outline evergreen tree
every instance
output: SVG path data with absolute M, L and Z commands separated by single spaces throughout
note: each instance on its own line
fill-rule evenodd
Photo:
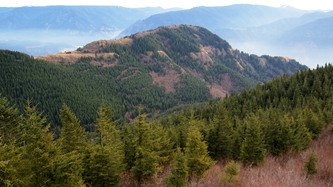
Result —
M 168 177 L 167 181 L 167 185 L 170 186 L 181 187 L 185 187 L 187 183 L 188 170 L 187 166 L 186 159 L 180 148 L 179 147 L 177 148 L 176 161 L 172 167 L 171 171 L 171 175 Z
M 98 112 L 97 127 L 100 134 L 100 144 L 95 145 L 91 147 L 91 151 L 92 150 L 88 159 L 88 167 L 85 172 L 86 180 L 89 183 L 94 186 L 115 186 L 118 182 L 120 178 L 120 174 L 124 169 L 124 156 L 123 145 L 120 139 L 119 133 L 115 126 L 115 124 L 112 120 L 113 115 L 110 108 L 101 105 Z
M 211 123 L 214 127 L 209 131 L 208 140 L 208 150 L 211 156 L 215 158 L 231 158 L 232 156 L 232 149 L 234 142 L 234 135 L 235 133 L 231 122 L 229 118 L 229 114 L 224 106 L 220 106 L 219 108 L 218 106 L 218 115 L 214 116 Z
M 238 180 L 238 176 L 240 171 L 240 167 L 239 166 L 235 161 L 233 161 L 229 162 L 225 167 L 224 170 L 224 174 L 222 174 L 221 178 L 222 182 L 226 183 L 230 183 L 237 182 Z
M 206 170 L 208 170 L 213 163 L 211 159 L 208 154 L 207 147 L 206 143 L 203 141 L 203 137 L 199 130 L 196 126 L 190 126 L 185 150 L 185 154 L 187 161 L 189 171 L 189 175 L 201 178 L 204 174 Z
M 62 148 L 65 153 L 67 153 L 75 150 L 80 152 L 81 150 L 82 152 L 85 146 L 86 146 L 88 141 L 87 139 L 87 135 L 83 128 L 80 125 L 79 121 L 67 105 L 63 105 L 63 107 L 61 111 L 60 112 L 60 117 L 62 124 L 60 139 L 59 140 Z
M 27 179 L 30 182 L 25 183 L 34 186 L 47 186 L 53 184 L 52 177 L 54 174 L 53 168 L 57 153 L 55 145 L 53 143 L 53 135 L 49 131 L 49 125 L 46 125 L 46 118 L 37 112 L 36 107 L 31 106 L 30 100 L 29 102 L 28 100 L 25 110 L 22 127 L 23 135 L 22 139 L 24 143 L 23 150 L 22 160 L 25 164 L 26 168 L 24 169 L 26 170 L 25 174 L 28 174 Z
M 0 136 L 0 186 L 22 186 L 24 185 L 26 181 L 22 178 L 21 174 L 22 164 L 21 159 L 22 161 L 22 154 L 19 148 L 13 144 L 11 143 L 5 143 L 5 141 L 2 141 L 2 136 Z
M 67 153 L 60 154 L 57 158 L 55 166 L 55 176 L 54 174 L 55 182 L 55 186 L 60 186 L 58 187 L 67 186 L 76 186 L 78 187 L 85 186 L 82 177 L 83 169 L 82 164 L 83 166 L 82 155 L 75 150 Z
M 2 137 L 2 141 L 3 143 L 7 143 L 11 142 L 12 143 L 17 143 L 19 140 L 20 135 L 21 137 L 20 126 L 20 118 L 18 114 L 18 110 L 14 107 L 9 105 L 9 104 L 8 100 L 0 95 L 0 133 Z
M 137 179 L 139 183 L 145 178 L 149 178 L 154 176 L 158 171 L 159 163 L 158 164 L 159 157 L 157 152 L 153 150 L 154 145 L 159 143 L 160 142 L 156 142 L 153 138 L 153 131 L 152 127 L 149 123 L 145 122 L 146 116 L 145 114 L 141 114 L 138 116 L 138 120 L 134 125 L 134 132 L 135 158 L 134 165 L 131 169 L 133 176 Z
M 20 147 L 18 143 L 21 138 L 20 127 L 21 123 L 20 122 L 21 119 L 18 115 L 18 111 L 15 107 L 9 106 L 9 103 L 7 99 L 3 97 L 0 97 L 0 186 L 20 186 L 24 185 L 24 180 L 21 176 L 20 170 L 22 169 L 22 152 Z
M 134 135 L 132 131 L 133 129 L 128 126 L 130 125 L 125 125 L 122 130 L 121 133 L 121 137 L 123 142 L 124 148 L 124 160 L 127 169 L 131 169 L 134 165 L 136 151 L 135 148 Z
M 317 173 L 317 165 L 318 159 L 313 152 L 312 152 L 309 157 L 308 161 L 305 162 L 304 167 L 307 177 L 311 177 L 313 175 Z
M 69 107 L 64 104 L 60 114 L 60 118 L 62 123 L 62 128 L 60 134 L 60 139 L 58 139 L 62 153 L 58 158 L 56 168 L 57 173 L 56 178 L 57 182 L 65 186 L 79 186 L 83 185 L 82 173 L 84 172 L 83 165 L 83 160 L 85 151 L 89 144 L 87 138 L 86 133 L 82 127 L 81 127 L 79 122 L 75 115 L 71 111 Z
M 260 123 L 260 122 L 257 116 L 253 114 L 251 114 L 245 119 L 246 129 L 243 142 L 241 143 L 240 154 L 240 160 L 244 163 L 250 165 L 254 165 L 254 166 L 264 161 L 265 157 L 266 149 L 265 150 L 264 138 L 261 130 Z

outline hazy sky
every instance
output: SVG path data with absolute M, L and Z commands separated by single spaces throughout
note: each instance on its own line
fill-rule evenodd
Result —
M 311 10 L 315 9 L 328 10 L 333 10 L 333 2 L 329 0 L 266 0 L 0 0 L 0 7 L 7 7 L 30 6 L 35 6 L 58 5 L 117 5 L 127 7 L 157 7 L 157 6 L 165 8 L 177 7 L 184 8 L 190 8 L 198 6 L 221 6 L 235 4 L 256 4 L 272 6 L 278 7 L 280 6 L 287 5 L 295 7 L 295 8 Z

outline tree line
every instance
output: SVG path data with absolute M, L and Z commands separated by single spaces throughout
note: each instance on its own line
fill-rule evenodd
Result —
M 79 120 L 68 106 L 63 104 L 59 112 L 61 127 L 57 132 L 51 131 L 45 116 L 28 100 L 25 105 L 24 113 L 20 114 L 16 106 L 11 106 L 6 98 L 1 97 L 0 102 L 0 184 L 4 186 L 113 186 L 119 183 L 124 173 L 129 174 L 132 178 L 138 184 L 155 177 L 167 166 L 171 165 L 171 172 L 166 184 L 172 186 L 183 186 L 191 179 L 204 177 L 207 170 L 213 165 L 215 160 L 237 160 L 250 167 L 258 166 L 263 163 L 267 154 L 278 155 L 288 153 L 296 153 L 308 148 L 312 140 L 316 139 L 325 125 L 332 122 L 333 116 L 332 78 L 333 68 L 332 64 L 315 70 L 309 70 L 290 76 L 283 76 L 265 84 L 220 101 L 212 101 L 199 108 L 192 108 L 158 119 L 148 121 L 145 113 L 139 108 L 137 117 L 133 122 L 125 124 L 114 119 L 114 115 L 111 108 L 105 105 L 99 107 L 92 131 L 88 132 L 82 127 Z

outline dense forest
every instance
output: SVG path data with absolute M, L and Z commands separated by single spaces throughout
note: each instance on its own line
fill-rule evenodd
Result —
M 21 53 L 3 50 L 0 51 L 0 92 L 16 105 L 21 114 L 24 109 L 24 103 L 28 99 L 48 116 L 47 120 L 51 123 L 51 129 L 62 126 L 59 116 L 61 107 L 65 103 L 71 108 L 80 119 L 82 125 L 89 131 L 93 130 L 91 125 L 97 117 L 96 112 L 101 103 L 112 106 L 115 118 L 124 121 L 135 118 L 138 114 L 136 108 L 142 104 L 143 112 L 148 114 L 148 118 L 154 117 L 162 112 L 172 109 L 180 105 L 202 102 L 217 98 L 222 98 L 233 93 L 237 93 L 244 89 L 253 87 L 259 82 L 263 82 L 284 74 L 290 74 L 308 68 L 293 60 L 282 57 L 258 56 L 249 54 L 232 49 L 228 43 L 206 29 L 199 27 L 181 25 L 179 26 L 164 27 L 116 40 L 93 42 L 76 51 L 39 57 L 31 57 Z
M 122 123 L 114 119 L 113 108 L 103 102 L 96 111 L 96 119 L 89 133 L 80 125 L 80 120 L 65 103 L 60 107 L 59 116 L 62 125 L 57 134 L 51 131 L 45 115 L 39 110 L 40 106 L 34 106 L 30 100 L 24 101 L 25 107 L 23 114 L 4 97 L 0 98 L 0 138 L 0 186 L 113 186 L 126 179 L 130 185 L 138 185 L 155 177 L 167 167 L 171 168 L 165 184 L 171 186 L 185 186 L 190 181 L 205 177 L 205 172 L 218 160 L 234 160 L 241 163 L 246 167 L 258 167 L 264 162 L 267 155 L 279 155 L 289 153 L 296 153 L 308 148 L 312 140 L 317 139 L 323 128 L 333 121 L 333 65 L 327 65 L 314 70 L 308 70 L 276 78 L 268 83 L 260 84 L 254 88 L 229 97 L 223 100 L 209 102 L 203 107 L 187 109 L 177 114 L 168 115 L 155 120 L 147 121 L 147 116 L 139 106 L 136 119 L 129 123 Z M 231 162 L 225 170 L 230 179 L 239 172 L 235 163 Z M 310 175 L 311 167 L 317 160 L 313 155 L 305 165 Z

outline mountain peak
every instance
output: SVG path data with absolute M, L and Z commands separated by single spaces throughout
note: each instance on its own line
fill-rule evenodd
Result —
M 183 89 L 188 89 L 189 84 L 200 89 L 205 93 L 203 97 L 218 97 L 222 98 L 231 93 L 237 92 L 245 88 L 252 87 L 258 82 L 263 82 L 286 73 L 292 73 L 300 69 L 306 68 L 295 61 L 286 57 L 275 57 L 250 55 L 231 48 L 228 42 L 222 39 L 205 28 L 191 25 L 172 25 L 170 26 L 162 26 L 155 29 L 134 34 L 120 39 L 112 40 L 101 40 L 90 43 L 83 47 L 75 51 L 44 56 L 36 58 L 59 63 L 63 62 L 68 63 L 88 63 L 106 68 L 113 67 L 122 67 L 128 70 L 123 70 L 125 75 L 127 71 L 134 71 L 132 76 L 136 76 L 137 73 L 148 73 L 151 78 L 153 84 L 165 88 L 165 94 L 176 93 Z M 203 101 L 202 96 L 198 96 L 197 101 Z

